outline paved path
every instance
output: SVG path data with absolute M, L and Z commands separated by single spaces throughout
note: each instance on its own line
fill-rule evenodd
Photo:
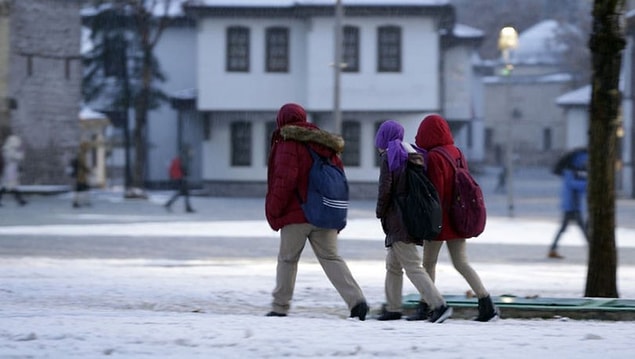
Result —
M 167 212 L 162 205 L 172 192 L 151 192 L 149 200 L 124 200 L 120 193 L 109 191 L 93 191 L 93 206 L 79 209 L 72 208 L 70 194 L 47 196 L 30 196 L 28 206 L 19 207 L 9 198 L 5 198 L 0 209 L 0 227 L 15 226 L 75 225 L 82 228 L 82 235 L 72 236 L 57 234 L 53 231 L 44 235 L 28 236 L 21 234 L 0 234 L 0 257 L 25 256 L 41 256 L 67 258 L 150 258 L 191 259 L 215 257 L 275 257 L 278 243 L 268 240 L 276 235 L 267 228 L 263 228 L 262 234 L 244 238 L 231 238 L 225 234 L 213 233 L 185 236 L 176 234 L 150 238 L 143 236 L 143 223 L 179 223 L 189 223 L 193 226 L 211 221 L 236 220 L 264 220 L 264 200 L 260 198 L 195 197 L 192 201 L 197 212 L 193 214 L 184 213 L 183 203 L 179 200 L 173 207 L 173 212 Z M 558 223 L 560 216 L 558 205 L 559 180 L 545 170 L 524 169 L 517 172 L 515 200 L 517 219 L 537 219 Z M 517 263 L 529 263 L 545 260 L 545 237 L 535 244 L 509 245 L 473 240 L 470 246 L 470 257 L 474 262 Z M 489 216 L 505 218 L 507 214 L 507 195 L 493 192 L 496 180 L 496 172 L 490 171 L 478 178 L 485 192 Z M 362 239 L 349 238 L 340 245 L 342 256 L 351 259 L 383 259 L 385 254 L 383 246 L 369 243 Z M 635 200 L 619 200 L 617 204 L 617 222 L 620 227 L 635 228 Z M 100 224 L 140 225 L 140 235 L 131 236 L 124 234 L 90 235 Z M 374 219 L 374 200 L 356 200 L 351 203 L 349 215 L 351 221 L 362 219 Z M 572 246 L 566 249 L 567 263 L 586 264 L 586 247 Z M 635 248 L 620 249 L 620 265 L 635 265 Z M 447 260 L 447 255 L 443 250 L 441 260 Z M 563 239 L 562 245 L 567 246 L 568 240 Z M 554 233 L 544 233 L 550 239 Z M 574 226 L 567 231 L 576 231 Z

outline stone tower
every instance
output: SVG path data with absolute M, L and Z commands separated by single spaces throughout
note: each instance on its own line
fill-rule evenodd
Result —
M 62 184 L 70 181 L 63 171 L 69 158 L 75 154 L 78 145 L 80 132 L 78 116 L 80 108 L 82 67 L 80 53 L 81 35 L 80 0 L 0 0 L 0 142 L 9 132 L 21 136 L 25 147 L 26 157 L 23 165 L 22 184 Z

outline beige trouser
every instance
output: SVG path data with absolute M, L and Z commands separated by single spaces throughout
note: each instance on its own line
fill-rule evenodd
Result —
M 448 250 L 453 264 L 455 268 L 465 279 L 478 298 L 483 298 L 488 296 L 489 294 L 475 270 L 469 265 L 466 252 L 466 239 L 455 239 L 447 241 L 424 241 L 423 252 L 423 265 L 432 280 L 435 280 L 436 265 L 438 260 L 438 256 L 443 243 L 447 243 Z
M 445 304 L 445 301 L 429 276 L 423 268 L 418 249 L 415 244 L 398 241 L 392 244 L 387 250 L 386 265 L 385 291 L 387 302 L 386 311 L 401 312 L 402 308 L 403 274 L 404 270 L 409 279 L 421 295 L 422 299 L 432 308 L 436 308 Z
M 307 223 L 287 225 L 281 229 L 281 238 L 277 265 L 276 286 L 273 292 L 273 311 L 280 313 L 288 313 L 293 293 L 297 274 L 298 262 L 305 245 L 307 238 L 319 262 L 328 278 L 345 302 L 350 310 L 357 304 L 365 300 L 362 290 L 353 277 L 345 261 L 338 255 L 337 246 L 337 231 L 333 229 L 323 229 Z

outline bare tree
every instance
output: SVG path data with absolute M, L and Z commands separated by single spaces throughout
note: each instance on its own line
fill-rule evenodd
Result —
M 167 25 L 168 17 L 168 10 L 171 4 L 171 0 L 150 0 L 138 1 L 130 1 L 134 16 L 134 22 L 139 41 L 141 57 L 139 73 L 139 92 L 135 99 L 135 128 L 133 134 L 135 146 L 135 164 L 133 180 L 135 187 L 140 188 L 144 187 L 147 152 L 147 119 L 149 110 L 158 106 L 157 99 L 165 100 L 165 96 L 161 91 L 154 88 L 154 81 L 158 79 L 163 80 L 163 76 L 159 70 L 159 66 L 154 55 L 154 49 L 160 38 L 163 31 Z M 162 15 L 156 16 L 157 11 Z
M 590 109 L 588 205 L 589 209 L 589 258 L 585 296 L 590 297 L 618 297 L 616 272 L 617 268 L 617 255 L 615 239 L 615 180 L 617 153 L 617 133 L 621 98 L 618 86 L 622 59 L 622 51 L 625 46 L 625 41 L 621 18 L 624 7 L 624 0 L 595 0 L 593 8 L 593 22 L 589 45 L 592 56 L 592 93 Z

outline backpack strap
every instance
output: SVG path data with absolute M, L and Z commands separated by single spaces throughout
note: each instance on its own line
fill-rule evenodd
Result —
M 461 150 L 457 147 L 457 149 L 459 153 L 459 157 L 458 159 L 454 159 L 448 152 L 445 148 L 439 146 L 432 149 L 432 151 L 435 151 L 442 154 L 452 165 L 455 170 L 458 168 L 463 168 L 468 169 L 468 168 Z

